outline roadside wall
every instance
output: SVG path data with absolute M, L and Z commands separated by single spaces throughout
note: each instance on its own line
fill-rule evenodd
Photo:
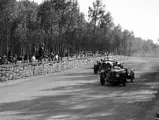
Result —
M 97 60 L 103 59 L 105 57 L 97 57 L 93 58 L 91 57 L 87 57 L 89 58 L 78 59 L 80 60 L 75 59 L 70 61 L 68 60 L 66 60 L 62 62 L 58 63 L 52 62 L 40 64 L 36 63 L 22 64 L 10 65 L 6 65 L 0 66 L 0 82 L 3 82 L 11 80 L 15 80 L 23 78 L 31 77 L 32 76 L 43 75 L 51 73 L 58 72 L 66 70 L 71 69 L 89 64 L 91 63 L 91 64 Z M 128 59 L 128 57 L 120 56 L 115 56 L 111 57 L 120 60 Z
M 3 82 L 10 80 L 14 80 L 28 77 L 40 75 L 44 75 L 50 73 L 58 72 L 82 66 L 86 64 L 89 64 L 93 58 L 86 58 L 88 59 L 84 58 L 86 59 L 74 60 L 69 61 L 65 61 L 58 63 L 52 62 L 40 64 L 36 63 L 25 64 L 9 65 L 0 66 L 0 81 Z

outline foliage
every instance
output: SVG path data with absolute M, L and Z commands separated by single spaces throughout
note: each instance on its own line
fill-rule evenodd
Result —
M 157 52 L 159 49 L 159 45 L 152 42 L 152 40 L 144 40 L 135 36 L 133 32 L 122 28 L 120 25 L 115 25 L 110 11 L 106 11 L 105 7 L 101 0 L 95 0 L 92 5 L 92 6 L 88 8 L 88 14 L 89 20 L 86 20 L 84 13 L 80 12 L 79 6 L 77 1 L 73 0 L 70 1 L 66 0 L 46 0 L 39 5 L 35 2 L 31 2 L 28 0 L 19 1 L 11 0 L 0 0 L 0 55 L 7 54 L 9 49 L 14 53 L 18 55 L 26 55 L 24 54 L 32 55 L 32 48 L 38 50 L 41 43 L 45 43 L 45 52 L 49 54 L 51 50 L 52 51 L 63 56 L 68 52 L 70 54 L 79 53 L 85 51 L 91 51 L 95 53 L 97 51 L 101 51 L 118 54 L 127 55 L 150 56 L 158 56 Z

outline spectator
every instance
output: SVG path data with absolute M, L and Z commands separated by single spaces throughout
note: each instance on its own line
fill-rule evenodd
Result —
M 51 61 L 53 61 L 54 55 L 53 51 L 52 53 L 51 51 L 50 56 Z
M 8 53 L 8 58 L 11 59 L 13 55 L 12 51 L 10 49 Z
M 13 61 L 12 62 L 16 64 L 17 62 L 17 55 L 15 54 L 13 54 Z
M 58 63 L 59 58 L 58 54 L 55 55 L 55 59 Z
M 29 57 L 28 57 L 27 53 L 24 57 L 24 62 L 28 62 Z
M 35 55 L 33 55 L 31 59 L 31 62 L 35 62 L 36 60 Z
M 16 53 L 15 56 L 18 60 L 18 61 L 22 61 L 23 59 L 23 57 L 21 56 L 18 57 L 18 59 Z
M 2 59 L 2 64 L 6 64 L 7 62 L 7 57 L 5 53 L 4 56 L 3 54 L 1 61 Z
M 65 57 L 68 57 L 68 51 L 65 55 Z
M 44 56 L 44 50 L 43 46 L 39 48 L 39 61 L 41 61 L 41 63 Z
M 80 55 L 77 56 L 78 60 L 80 59 Z

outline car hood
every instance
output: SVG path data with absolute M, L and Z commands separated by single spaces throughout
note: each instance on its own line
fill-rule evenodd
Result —
M 115 72 L 122 73 L 126 73 L 125 69 L 112 69 L 111 72 Z
M 108 64 L 113 65 L 113 62 L 111 61 L 105 61 L 105 63 L 110 63 Z

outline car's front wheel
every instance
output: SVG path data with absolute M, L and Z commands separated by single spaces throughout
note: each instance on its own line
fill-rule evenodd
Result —
M 101 85 L 104 85 L 105 83 L 105 79 L 104 75 L 101 74 L 100 77 L 100 81 Z
M 94 70 L 94 74 L 97 74 L 97 70 L 95 68 Z
M 94 66 L 94 74 L 97 74 L 97 66 Z
M 126 86 L 126 79 L 124 79 L 122 84 L 124 85 L 122 86 Z

